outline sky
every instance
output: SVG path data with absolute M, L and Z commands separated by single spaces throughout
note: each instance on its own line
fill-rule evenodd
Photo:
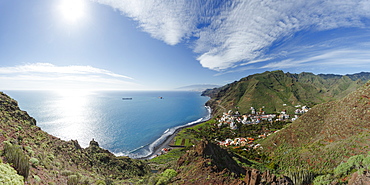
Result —
M 204 84 L 224 85 L 253 74 L 276 70 L 293 73 L 310 72 L 317 74 L 350 74 L 370 71 L 370 0 L 364 0 L 244 0 L 226 0 L 220 1 L 206 0 L 27 0 L 0 0 L 0 90 L 47 89 L 95 89 L 118 90 L 172 90 L 184 86 Z

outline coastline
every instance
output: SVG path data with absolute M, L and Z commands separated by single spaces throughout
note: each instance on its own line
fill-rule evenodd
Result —
M 212 116 L 211 114 L 211 110 L 208 106 L 209 110 L 209 114 L 207 118 L 207 119 L 201 121 L 194 124 L 189 125 L 185 125 L 181 127 L 176 129 L 173 133 L 165 138 L 163 142 L 154 147 L 152 153 L 147 156 L 138 158 L 135 158 L 141 160 L 146 160 L 151 159 L 161 154 L 162 149 L 167 148 L 173 149 L 178 147 L 176 147 L 170 146 L 170 144 L 174 139 L 178 133 L 182 130 L 186 128 L 189 128 L 200 124 L 210 120 Z

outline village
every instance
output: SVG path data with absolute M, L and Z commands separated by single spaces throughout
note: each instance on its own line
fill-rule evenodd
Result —
M 217 126 L 220 128 L 224 126 L 228 127 L 232 130 L 238 129 L 238 125 L 244 124 L 242 125 L 258 124 L 264 121 L 272 123 L 277 121 L 286 122 L 292 122 L 296 120 L 301 115 L 308 112 L 310 108 L 307 106 L 296 105 L 295 107 L 296 109 L 293 116 L 289 115 L 285 109 L 278 114 L 266 114 L 263 107 L 258 111 L 253 107 L 250 108 L 250 114 L 245 114 L 241 115 L 238 111 L 232 112 L 234 111 L 230 110 L 226 113 L 225 111 L 222 116 L 216 119 L 218 123 Z M 223 141 L 216 141 L 221 146 L 226 146 L 245 147 L 256 149 L 260 147 L 260 144 L 256 144 L 253 142 L 257 139 L 265 138 L 269 136 L 274 133 L 278 132 L 279 130 L 273 131 L 266 132 L 258 136 L 258 138 L 248 137 L 237 137 L 233 139 L 228 138 Z M 287 106 L 284 103 L 283 106 Z
M 285 109 L 278 114 L 266 114 L 263 107 L 258 111 L 253 107 L 250 108 L 250 114 L 245 114 L 241 115 L 238 111 L 234 111 L 230 110 L 228 112 L 224 112 L 222 116 L 215 118 L 216 122 L 215 126 L 219 128 L 227 127 L 231 130 L 235 130 L 238 129 L 238 125 L 254 125 L 263 123 L 267 122 L 272 124 L 275 122 L 292 122 L 296 120 L 299 116 L 309 111 L 310 107 L 297 105 L 293 116 L 289 115 Z M 236 148 L 243 147 L 243 150 L 256 149 L 260 148 L 261 146 L 260 144 L 256 144 L 255 141 L 259 139 L 263 139 L 269 136 L 274 133 L 278 132 L 280 130 L 270 130 L 265 132 L 257 137 L 235 137 L 234 139 L 228 138 L 222 141 L 216 140 L 217 144 L 221 146 L 228 147 L 230 146 Z M 165 154 L 169 151 L 174 148 L 181 148 L 186 146 L 180 145 L 176 145 L 173 139 L 171 146 L 170 147 L 164 148 L 156 152 L 156 154 L 150 157 L 153 158 Z

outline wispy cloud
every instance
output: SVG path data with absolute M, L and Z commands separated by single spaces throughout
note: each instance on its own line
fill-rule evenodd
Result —
M 314 66 L 335 67 L 340 68 L 344 67 L 345 68 L 350 66 L 359 68 L 364 67 L 368 67 L 370 64 L 370 53 L 366 52 L 369 50 L 357 49 L 359 50 L 346 49 L 339 49 L 341 50 L 324 51 L 313 56 L 308 56 L 303 59 L 289 59 L 277 62 L 273 62 L 265 65 L 260 68 L 277 69 L 281 69 L 294 68 Z
M 172 1 L 158 0 L 160 1 L 146 0 L 135 1 L 129 0 L 92 0 L 100 3 L 108 5 L 120 11 L 125 15 L 139 22 L 142 29 L 156 39 L 162 40 L 168 44 L 173 45 L 177 44 L 182 41 L 182 39 L 190 37 L 195 29 L 196 29 L 198 16 L 197 10 L 201 3 L 196 1 L 190 1 L 184 0 Z
M 44 89 L 46 87 L 50 89 L 61 88 L 76 88 L 103 89 L 107 88 L 112 89 L 122 89 L 140 86 L 133 81 L 133 78 L 119 74 L 114 73 L 108 70 L 87 66 L 79 66 L 75 65 L 69 66 L 58 66 L 48 63 L 32 63 L 23 65 L 7 67 L 0 67 L 0 78 L 3 85 L 2 88 L 15 89 L 32 89 L 33 84 L 43 84 Z
M 148 32 L 152 37 L 162 40 L 168 44 L 173 45 L 183 42 L 192 42 L 194 52 L 200 54 L 197 58 L 203 67 L 220 71 L 245 65 L 252 65 L 261 61 L 269 61 L 275 55 L 268 52 L 271 46 L 279 42 L 291 39 L 298 32 L 304 30 L 316 31 L 316 32 L 339 28 L 357 27 L 362 28 L 366 26 L 362 18 L 370 18 L 370 2 L 366 0 L 338 0 L 332 1 L 310 0 L 290 0 L 284 1 L 262 0 L 252 0 L 248 1 L 238 0 L 220 2 L 211 0 L 205 1 L 191 1 L 181 0 L 175 1 L 159 0 L 155 1 L 149 0 L 134 1 L 130 0 L 93 0 L 110 6 L 138 22 L 143 31 Z M 290 60 L 283 61 L 287 64 Z
M 121 78 L 132 79 L 131 77 L 113 73 L 113 72 L 107 70 L 96 68 L 89 66 L 78 66 L 74 65 L 68 66 L 56 66 L 52 64 L 48 63 L 34 63 L 30 64 L 22 65 L 11 67 L 0 67 L 0 74 L 4 74 L 25 73 L 35 73 L 56 74 L 93 74 L 108 75 L 108 76 Z

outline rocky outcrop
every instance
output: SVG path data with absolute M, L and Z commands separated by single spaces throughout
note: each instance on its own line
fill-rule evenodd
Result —
M 358 172 L 356 172 L 353 174 L 348 182 L 348 185 L 363 185 L 370 184 L 370 172 L 368 171 L 363 172 L 362 174 L 358 174 Z
M 262 173 L 255 169 L 250 170 L 246 171 L 246 173 L 244 181 L 247 185 L 263 185 L 267 184 L 274 185 L 293 185 L 293 182 L 287 177 L 278 178 L 273 174 L 272 174 L 268 171 L 266 171 Z
M 178 162 L 179 167 L 188 161 L 201 157 L 206 160 L 209 160 L 208 165 L 213 166 L 214 171 L 220 172 L 226 170 L 237 175 L 238 176 L 242 174 L 245 174 L 245 170 L 237 164 L 237 163 L 228 152 L 217 145 L 213 143 L 206 141 L 202 141 L 194 147 L 194 149 L 190 151 L 179 159 Z
M 173 184 L 236 184 L 246 184 L 239 178 L 245 174 L 245 169 L 238 165 L 238 164 L 228 152 L 217 145 L 212 143 L 208 141 L 201 141 L 184 155 L 180 157 L 177 163 L 177 170 L 178 174 L 174 180 Z
M 211 142 L 206 141 L 202 141 L 190 150 L 178 160 L 178 170 L 179 174 L 174 184 L 178 183 L 181 184 L 187 180 L 194 179 L 198 179 L 195 184 L 235 184 L 258 185 L 263 185 L 267 184 L 276 185 L 293 185 L 293 182 L 287 177 L 278 178 L 269 171 L 262 173 L 255 169 L 247 170 L 240 166 L 238 164 L 233 158 L 236 158 L 226 150 Z M 245 176 L 244 180 L 241 176 Z
M 16 100 L 12 99 L 7 95 L 2 92 L 0 92 L 0 110 L 2 113 L 6 113 L 9 118 L 11 117 L 22 121 L 27 122 L 32 125 L 36 125 L 36 121 L 33 117 L 29 116 L 27 112 L 25 111 L 20 110 L 18 106 L 18 102 Z

